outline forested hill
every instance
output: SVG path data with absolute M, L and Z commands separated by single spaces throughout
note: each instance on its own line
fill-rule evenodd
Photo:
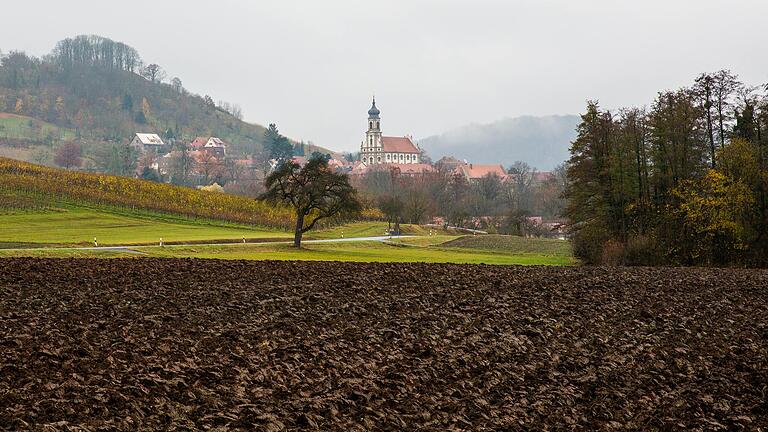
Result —
M 472 124 L 420 140 L 419 145 L 424 148 L 431 157 L 436 160 L 443 156 L 451 156 L 477 163 L 501 163 L 506 166 L 516 161 L 524 161 L 541 170 L 547 171 L 562 163 L 568 159 L 570 142 L 575 138 L 579 117 L 575 115 L 554 115 L 541 117 L 527 116 L 503 119 L 489 124 Z
M 124 143 L 136 132 L 155 132 L 164 136 L 190 140 L 197 136 L 217 136 L 229 143 L 236 153 L 258 154 L 262 149 L 265 127 L 242 121 L 239 106 L 224 102 L 214 102 L 213 98 L 190 93 L 184 88 L 181 78 L 167 76 L 160 65 L 154 64 L 145 65 L 137 51 L 127 45 L 97 36 L 80 36 L 60 41 L 49 55 L 39 58 L 13 51 L 4 55 L 0 67 L 0 114 L 0 137 L 1 144 L 22 149 L 44 144 L 50 145 L 63 139 L 81 140 L 98 166 L 99 151 L 111 143 Z

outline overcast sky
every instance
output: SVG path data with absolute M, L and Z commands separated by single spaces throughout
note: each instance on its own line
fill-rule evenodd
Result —
M 0 50 L 20 49 L 36 55 L 47 54 L 58 40 L 79 34 L 97 34 L 135 46 L 146 62 L 158 62 L 171 76 L 179 76 L 189 91 L 240 104 L 248 121 L 264 124 L 275 122 L 284 134 L 338 150 L 356 150 L 363 136 L 371 95 L 376 93 L 384 134 L 424 137 L 472 122 L 488 122 L 517 115 L 580 114 L 587 99 L 597 98 L 605 108 L 649 104 L 657 91 L 688 85 L 699 72 L 730 68 L 751 84 L 768 83 L 768 0 L 519 0 L 426 1 L 412 0 L 350 1 L 142 0 L 120 1 L 88 0 L 28 0 L 4 5 L 0 36 Z

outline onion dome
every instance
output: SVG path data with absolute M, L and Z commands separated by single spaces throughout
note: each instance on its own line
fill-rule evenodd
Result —
M 380 110 L 376 107 L 375 100 L 375 96 L 373 99 L 372 106 L 368 111 L 369 118 L 379 119 Z

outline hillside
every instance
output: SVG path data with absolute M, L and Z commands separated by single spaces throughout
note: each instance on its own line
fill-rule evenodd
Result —
M 505 119 L 489 124 L 473 124 L 457 128 L 439 135 L 429 137 L 419 140 L 419 144 L 435 161 L 443 156 L 451 156 L 477 163 L 502 163 L 505 167 L 519 160 L 526 162 L 540 170 L 548 171 L 568 159 L 570 143 L 576 136 L 576 127 L 579 122 L 579 117 L 575 115 L 537 117 L 527 116 Z
M 165 78 L 161 67 L 157 65 L 144 65 L 138 52 L 124 44 L 96 36 L 80 36 L 59 42 L 50 55 L 38 59 L 19 52 L 13 52 L 2 57 L 0 65 L 0 149 L 0 154 L 49 163 L 51 154 L 62 140 L 75 140 L 83 145 L 86 157 L 94 169 L 100 169 L 109 155 L 108 147 L 115 143 L 126 143 L 135 132 L 155 132 L 171 139 L 190 140 L 197 136 L 218 136 L 228 143 L 234 153 L 259 155 L 263 148 L 265 127 L 242 121 L 239 106 L 224 102 L 217 103 L 210 97 L 191 93 L 184 88 L 180 78 Z M 310 152 L 315 148 L 304 148 Z
M 45 167 L 0 157 L 0 211 L 8 212 L 19 211 L 34 212 L 57 211 L 63 207 L 94 208 L 142 216 L 148 214 L 160 218 L 174 217 L 195 220 L 227 222 L 254 226 L 281 228 L 289 227 L 293 218 L 291 212 L 287 209 L 244 197 L 177 186 L 130 178 L 87 173 Z

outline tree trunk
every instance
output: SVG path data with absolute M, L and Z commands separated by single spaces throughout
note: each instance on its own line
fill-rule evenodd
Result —
M 304 214 L 301 212 L 297 212 L 297 218 L 294 236 L 294 247 L 299 248 L 301 247 L 301 243 L 303 232 Z

